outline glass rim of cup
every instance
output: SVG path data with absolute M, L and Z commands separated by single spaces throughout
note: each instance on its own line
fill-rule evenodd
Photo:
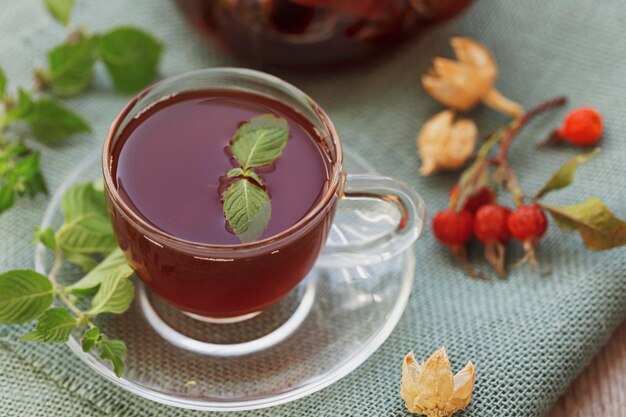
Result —
M 165 78 L 152 84 L 131 98 L 117 115 L 108 129 L 103 146 L 102 159 L 102 166 L 105 188 L 113 203 L 133 226 L 145 233 L 147 239 L 158 245 L 162 245 L 151 238 L 155 236 L 170 247 L 185 251 L 195 251 L 202 254 L 208 251 L 236 253 L 238 255 L 245 255 L 245 253 L 271 250 L 303 235 L 315 224 L 314 220 L 323 217 L 332 205 L 342 187 L 345 180 L 343 169 L 343 149 L 339 134 L 327 113 L 309 96 L 301 90 L 276 76 L 260 71 L 245 68 L 229 67 L 215 67 L 189 71 Z M 139 101 L 157 87 L 178 82 L 186 78 L 203 75 L 245 77 L 282 88 L 310 105 L 326 130 L 334 148 L 335 156 L 330 165 L 329 183 L 322 197 L 306 215 L 293 225 L 277 234 L 254 242 L 229 245 L 210 244 L 183 239 L 166 232 L 145 220 L 128 204 L 121 198 L 112 175 L 112 151 L 120 127 Z M 152 101 L 142 108 L 139 113 L 156 102 Z M 237 90 L 228 86 L 218 88 L 222 90 Z M 190 89 L 181 91 L 194 91 Z

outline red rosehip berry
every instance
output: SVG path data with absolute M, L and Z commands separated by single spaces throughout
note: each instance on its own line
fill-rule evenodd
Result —
M 514 238 L 521 241 L 527 241 L 539 239 L 544 235 L 547 229 L 547 219 L 545 214 L 538 204 L 532 204 L 519 207 L 509 214 L 507 222 L 509 231 Z
M 447 245 L 454 246 L 463 244 L 470 239 L 472 232 L 472 214 L 468 211 L 464 210 L 457 212 L 452 209 L 446 209 L 435 214 L 432 221 L 433 232 L 436 238 L 441 242 Z
M 495 199 L 493 191 L 489 187 L 485 186 L 479 189 L 476 193 L 469 197 L 463 206 L 463 210 L 466 210 L 472 213 L 476 213 L 477 210 L 482 206 L 486 204 L 492 203 Z M 450 201 L 456 202 L 459 197 L 459 185 L 455 184 L 450 191 L 449 196 Z
M 511 210 L 506 207 L 491 203 L 481 206 L 476 213 L 474 221 L 474 234 L 481 242 L 486 243 L 506 242 L 510 236 L 507 222 Z
M 593 145 L 599 141 L 603 132 L 603 119 L 600 113 L 596 110 L 590 107 L 580 107 L 569 112 L 566 117 L 561 128 L 557 130 L 557 135 L 560 139 L 568 141 L 574 145 L 583 146 L 589 146 Z

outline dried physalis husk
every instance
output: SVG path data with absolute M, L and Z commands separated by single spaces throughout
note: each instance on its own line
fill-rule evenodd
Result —
M 475 377 L 473 364 L 469 361 L 463 369 L 453 376 L 449 360 L 444 347 L 435 352 L 422 366 L 417 362 L 412 351 L 404 358 L 402 370 L 401 396 L 405 402 L 407 409 L 411 412 L 425 415 L 429 417 L 445 417 L 450 416 L 456 412 L 465 408 L 471 400 Z
M 455 113 L 449 109 L 435 115 L 426 122 L 419 133 L 417 139 L 418 150 L 422 163 L 420 170 L 421 175 L 429 175 L 439 170 L 452 170 L 461 167 L 473 153 L 476 144 L 478 132 L 475 123 L 469 119 L 461 119 L 454 122 Z
M 481 101 L 495 109 L 513 117 L 520 117 L 523 113 L 523 107 L 503 96 L 494 86 L 498 70 L 496 63 L 490 51 L 477 41 L 468 38 L 454 37 L 451 41 L 457 60 L 442 58 L 434 58 L 432 67 L 428 73 L 422 76 L 422 83 L 425 89 L 433 98 L 447 106 L 458 110 L 465 111 L 474 107 Z

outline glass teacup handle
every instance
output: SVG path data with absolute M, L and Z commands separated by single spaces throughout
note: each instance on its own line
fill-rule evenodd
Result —
M 351 175 L 346 175 L 342 198 L 339 201 L 334 221 L 326 244 L 317 262 L 318 267 L 344 267 L 373 264 L 386 260 L 408 249 L 418 238 L 423 228 L 425 213 L 425 203 L 413 188 L 397 180 L 385 176 L 366 174 Z

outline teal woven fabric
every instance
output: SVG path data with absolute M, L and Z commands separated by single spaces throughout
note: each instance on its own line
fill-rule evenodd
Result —
M 543 416 L 626 315 L 626 257 L 623 249 L 600 253 L 587 253 L 578 237 L 560 232 L 553 225 L 541 247 L 540 260 L 552 273 L 542 277 L 523 268 L 513 272 L 507 281 L 478 282 L 463 276 L 427 230 L 416 246 L 417 266 L 413 295 L 400 323 L 383 347 L 354 373 L 325 390 L 295 402 L 275 408 L 233 415 L 242 416 L 346 416 L 407 416 L 398 392 L 402 356 L 411 349 L 422 358 L 445 343 L 456 370 L 470 358 L 477 366 L 477 382 L 472 403 L 463 416 Z M 528 106 L 565 92 L 575 105 L 594 105 L 604 113 L 607 127 L 601 155 L 580 169 L 575 186 L 549 199 L 570 204 L 593 194 L 601 198 L 622 218 L 626 217 L 625 167 L 626 132 L 624 79 L 626 72 L 626 9 L 620 0 L 551 0 L 502 1 L 480 0 L 465 16 L 426 34 L 383 59 L 353 68 L 319 73 L 278 72 L 280 76 L 309 92 L 328 111 L 348 145 L 362 154 L 381 172 L 412 184 L 423 196 L 431 213 L 444 205 L 455 175 L 420 178 L 414 138 L 424 120 L 441 108 L 421 90 L 419 78 L 434 55 L 449 53 L 448 38 L 454 35 L 470 36 L 483 42 L 495 51 L 501 70 L 498 86 L 504 93 Z M 13 341 L 25 328 L 0 327 L 0 416 L 187 416 L 200 414 L 152 403 L 121 390 L 93 373 L 64 346 L 25 345 Z M 74 21 L 98 30 L 129 22 L 152 30 L 167 44 L 162 73 L 166 76 L 193 68 L 246 64 L 214 52 L 192 34 L 169 1 L 111 0 L 96 2 L 79 1 Z M 0 16 L 0 62 L 14 82 L 29 84 L 32 66 L 42 62 L 46 50 L 64 34 L 46 15 L 39 0 L 4 2 Z M 45 150 L 42 164 L 53 190 L 78 163 L 101 146 L 107 126 L 127 99 L 114 93 L 100 73 L 92 92 L 70 102 L 93 123 L 93 133 L 72 139 L 65 145 Z M 33 266 L 32 227 L 39 223 L 48 200 L 40 196 L 33 201 L 21 201 L 11 212 L 0 216 L 0 270 Z M 533 152 L 533 144 L 563 114 L 562 110 L 533 124 L 513 146 L 511 160 L 527 190 L 536 190 L 556 167 L 576 152 L 566 148 Z M 486 108 L 472 113 L 485 133 L 505 119 Z

